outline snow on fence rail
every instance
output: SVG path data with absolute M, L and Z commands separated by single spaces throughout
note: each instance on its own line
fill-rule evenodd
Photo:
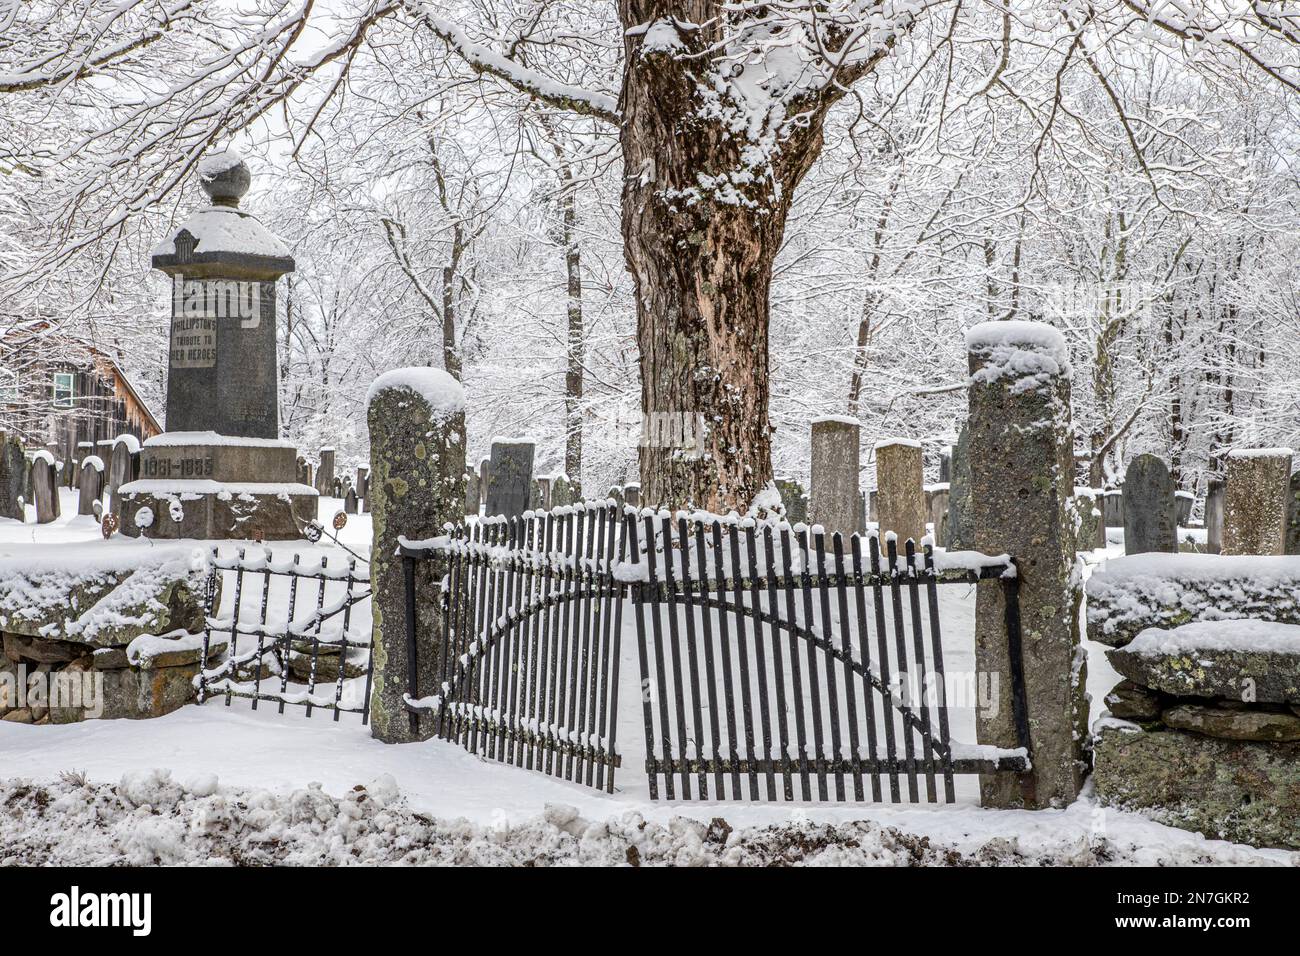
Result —
M 634 612 L 646 770 L 651 798 L 814 799 L 900 799 L 920 800 L 954 799 L 953 774 L 1022 772 L 1030 765 L 1023 675 L 1013 666 L 1011 695 L 1021 747 L 1007 750 L 956 743 L 951 737 L 936 585 L 947 582 L 999 581 L 1008 594 L 1007 639 L 1019 664 L 1018 581 L 1011 558 L 963 552 L 937 560 L 930 546 L 886 539 L 826 535 L 820 527 L 701 514 L 656 512 L 597 502 L 464 525 L 435 540 L 402 543 L 403 561 L 444 560 L 439 598 L 443 610 L 436 688 L 407 687 L 407 709 L 434 722 L 434 733 L 478 753 L 612 792 L 618 765 L 619 669 L 624 602 Z M 412 616 L 407 625 L 408 654 L 424 647 Z M 408 608 L 419 598 L 408 572 Z

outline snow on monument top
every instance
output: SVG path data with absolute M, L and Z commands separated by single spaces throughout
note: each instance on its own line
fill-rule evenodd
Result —
M 426 367 L 407 367 L 392 370 L 382 374 L 374 380 L 367 393 L 367 405 L 373 402 L 380 392 L 391 389 L 406 389 L 424 399 L 436 417 L 447 417 L 465 411 L 465 395 L 463 386 L 445 370 Z
M 966 332 L 967 351 L 981 356 L 986 360 L 972 377 L 973 382 L 989 384 L 1004 378 L 1017 379 L 1011 390 L 1016 393 L 1038 388 L 1057 376 L 1070 373 L 1069 352 L 1061 332 L 1046 323 L 1023 321 L 995 321 L 978 324 Z

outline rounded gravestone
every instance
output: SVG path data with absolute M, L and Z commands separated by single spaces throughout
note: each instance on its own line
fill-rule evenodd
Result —
M 60 516 L 59 485 L 53 456 L 46 450 L 37 453 L 32 463 L 32 484 L 37 523 L 50 523 Z
M 103 491 L 105 465 L 98 456 L 92 455 L 84 459 L 81 466 L 82 473 L 79 482 L 78 515 L 95 515 L 95 505 L 100 503 Z
M 532 477 L 535 449 L 534 442 L 494 442 L 491 447 L 492 451 L 487 491 L 486 516 L 515 517 L 530 509 L 534 496 Z
M 1173 553 L 1177 551 L 1175 484 L 1165 463 L 1157 455 L 1143 454 L 1134 458 L 1128 465 L 1123 488 L 1123 516 L 1126 554 L 1157 552 Z

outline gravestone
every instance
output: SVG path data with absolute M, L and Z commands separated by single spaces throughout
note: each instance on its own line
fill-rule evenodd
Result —
M 335 470 L 335 457 L 336 453 L 334 447 L 322 447 L 319 454 L 319 463 L 316 469 L 316 477 L 315 486 L 319 495 L 323 497 L 332 496 L 334 492 Z
M 1076 538 L 1076 550 L 1085 552 L 1098 548 L 1104 548 L 1106 543 L 1105 530 L 1101 514 L 1100 493 L 1095 489 L 1084 487 L 1076 487 L 1074 501 L 1078 514 L 1078 532 Z
M 980 776 L 981 803 L 988 807 L 1063 808 L 1075 800 L 1085 780 L 1087 731 L 1086 656 L 1082 652 L 1078 618 L 1083 595 L 1076 570 L 1073 437 L 1070 414 L 1069 350 L 1061 333 L 1045 323 L 996 321 L 975 326 L 966 335 L 969 361 L 969 453 L 976 550 L 989 554 L 1009 554 L 1016 559 L 1020 621 L 1025 646 L 1021 658 L 1033 769 L 1024 774 L 998 773 Z M 995 581 L 977 585 L 975 673 L 1001 676 L 996 688 L 996 704 L 976 708 L 977 743 L 1012 749 L 1020 744 L 1009 678 L 1014 662 L 1007 629 L 1007 590 Z
M 478 468 L 480 500 L 480 507 L 485 507 L 490 473 L 490 457 L 485 457 L 479 460 Z
M 79 460 L 75 458 L 71 458 L 64 461 L 60 464 L 60 479 L 63 485 L 71 489 L 75 489 L 80 466 Z
M 1223 516 L 1223 507 L 1225 483 L 1222 479 L 1212 478 L 1207 482 L 1207 491 L 1205 503 L 1205 524 L 1207 535 L 1207 552 L 1217 554 L 1222 552 Z
M 790 478 L 775 479 L 776 487 L 781 497 L 787 519 L 791 524 L 806 523 L 808 514 L 808 503 L 803 487 L 798 481 Z
M 866 505 L 865 504 L 867 520 L 871 522 L 878 522 L 877 493 L 874 489 L 865 493 Z
M 641 507 L 641 485 L 637 482 L 629 482 L 624 485 L 624 492 L 627 505 L 634 507 Z
M 314 489 L 298 481 L 297 448 L 279 439 L 276 281 L 295 267 L 285 245 L 238 205 L 250 185 L 250 169 L 231 150 L 207 156 L 198 163 L 198 179 L 211 204 L 191 214 L 153 249 L 152 265 L 171 279 L 171 318 L 166 407 L 166 432 L 145 441 L 140 453 L 139 478 L 119 487 L 122 532 L 162 539 L 188 538 L 285 540 L 300 537 L 307 522 L 315 519 L 320 506 Z
M 1124 527 L 1124 505 L 1122 485 L 1120 489 L 1105 489 L 1102 494 L 1102 502 L 1103 522 L 1106 527 Z
M 369 493 L 368 483 L 369 471 L 369 467 L 365 465 L 359 465 L 356 470 L 355 487 L 359 499 L 363 499 L 367 497 Z
M 1290 555 L 1300 554 L 1300 471 L 1295 471 L 1289 480 L 1287 525 L 1285 545 L 1285 554 Z
M 1175 485 L 1168 468 L 1160 458 L 1151 454 L 1143 454 L 1134 458 L 1127 467 L 1123 489 L 1125 553 L 1129 555 L 1152 552 L 1177 553 L 1177 540 Z
M 811 492 L 809 506 L 809 523 L 823 527 L 828 537 L 836 531 L 846 536 L 858 531 L 860 506 L 859 480 L 860 462 L 860 423 L 855 419 L 831 416 L 814 419 L 811 425 Z
M 952 477 L 950 485 L 949 512 L 947 530 L 948 542 L 946 546 L 949 550 L 973 550 L 975 535 L 971 489 L 971 464 L 969 450 L 969 427 L 964 423 L 959 432 L 957 444 L 953 446 Z
M 122 435 L 113 443 L 109 458 L 107 483 L 110 513 L 116 515 L 120 522 L 122 517 L 120 491 L 122 486 L 137 479 L 139 474 L 139 442 L 132 435 Z
M 552 507 L 551 502 L 551 485 L 553 480 L 551 476 L 540 476 L 534 480 L 530 505 L 533 510 L 548 510 Z
M 622 485 L 615 485 L 610 488 L 607 494 L 608 499 L 614 501 L 617 506 L 621 508 L 626 505 L 624 490 Z
M 81 466 L 82 474 L 79 480 L 78 515 L 96 515 L 96 506 L 100 504 L 103 491 L 105 473 L 105 467 L 101 459 L 94 454 L 86 457 Z
M 77 444 L 76 465 L 72 480 L 71 487 L 77 490 L 80 486 L 80 482 L 82 466 L 86 459 L 94 455 L 94 445 L 90 442 L 80 442 Z
M 551 497 L 552 507 L 568 506 L 576 503 L 577 498 L 574 487 L 566 475 L 559 475 L 554 480 L 551 487 Z
M 480 500 L 478 476 L 474 471 L 467 469 L 464 476 L 465 486 L 463 514 L 467 516 L 477 516 L 480 512 Z
M 31 493 L 28 487 L 30 468 L 22 444 L 16 437 L 0 432 L 0 517 L 21 521 L 25 520 L 25 497 Z
M 1195 499 L 1191 492 L 1179 490 L 1175 492 L 1176 521 L 1179 528 L 1190 527 Z
M 532 476 L 535 447 L 533 442 L 493 442 L 487 493 L 486 516 L 516 517 L 528 509 L 532 487 Z
M 930 515 L 933 531 L 934 545 L 941 547 L 946 547 L 947 535 L 947 527 L 950 504 L 950 483 L 939 483 L 931 486 Z
M 950 484 L 952 472 L 952 451 L 950 449 L 940 452 L 939 469 L 939 483 L 944 484 Z
M 172 277 L 170 345 L 165 424 L 169 432 L 214 432 L 220 435 L 275 439 L 279 437 L 276 280 L 296 267 L 287 247 L 248 213 L 237 207 L 250 185 L 250 170 L 237 154 L 230 151 L 210 155 L 199 163 L 199 180 L 212 205 L 193 214 L 153 250 L 153 267 Z
M 343 497 L 344 509 L 344 513 L 354 515 L 358 513 L 358 499 L 354 488 L 349 487 L 346 493 Z
M 1292 467 L 1292 451 L 1287 448 L 1235 449 L 1228 454 L 1222 537 L 1222 553 L 1226 555 L 1279 555 L 1284 553 L 1290 475 Z
M 919 547 L 924 534 L 927 514 L 923 477 L 923 457 L 920 443 L 906 438 L 889 438 L 875 444 L 879 529 L 882 539 L 891 532 L 897 535 L 899 552 L 903 553 L 905 542 L 910 539 Z
M 407 584 L 404 562 L 398 552 L 400 536 L 417 541 L 443 534 L 444 524 L 460 519 L 464 501 L 462 477 L 465 469 L 465 397 L 460 384 L 444 371 L 430 368 L 406 368 L 383 374 L 370 386 L 368 405 L 373 511 L 370 569 L 372 604 L 373 681 L 370 701 L 372 735 L 388 744 L 432 737 L 438 721 L 431 715 L 417 716 L 406 710 L 403 699 L 409 693 L 414 699 L 437 693 L 439 677 L 450 673 L 441 657 L 444 622 L 438 600 L 416 600 L 413 627 L 417 642 L 413 655 L 407 645 Z M 448 566 L 442 557 L 413 562 L 411 582 L 421 594 L 435 594 Z
M 60 515 L 59 486 L 53 458 L 48 451 L 37 452 L 32 464 L 32 482 L 34 502 L 37 515 L 37 523 L 48 523 L 57 519 Z
M 336 498 L 342 498 L 343 496 L 344 486 L 342 480 L 337 476 L 333 479 L 332 486 L 332 496 Z
M 300 484 L 312 485 L 312 477 L 310 465 L 304 456 L 298 455 L 296 462 L 296 480 Z

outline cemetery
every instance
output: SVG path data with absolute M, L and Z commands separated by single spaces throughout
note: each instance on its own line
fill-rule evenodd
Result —
M 931 10 L 848 3 L 719 4 L 367 3 L 321 12 L 87 1 L 0 6 L 0 766 L 0 865 L 852 865 L 1040 867 L 1300 865 L 1300 456 L 1293 388 L 1297 330 L 1293 97 L 1300 69 L 1297 19 L 1267 4 L 1233 9 L 953 10 L 946 40 L 919 42 Z

